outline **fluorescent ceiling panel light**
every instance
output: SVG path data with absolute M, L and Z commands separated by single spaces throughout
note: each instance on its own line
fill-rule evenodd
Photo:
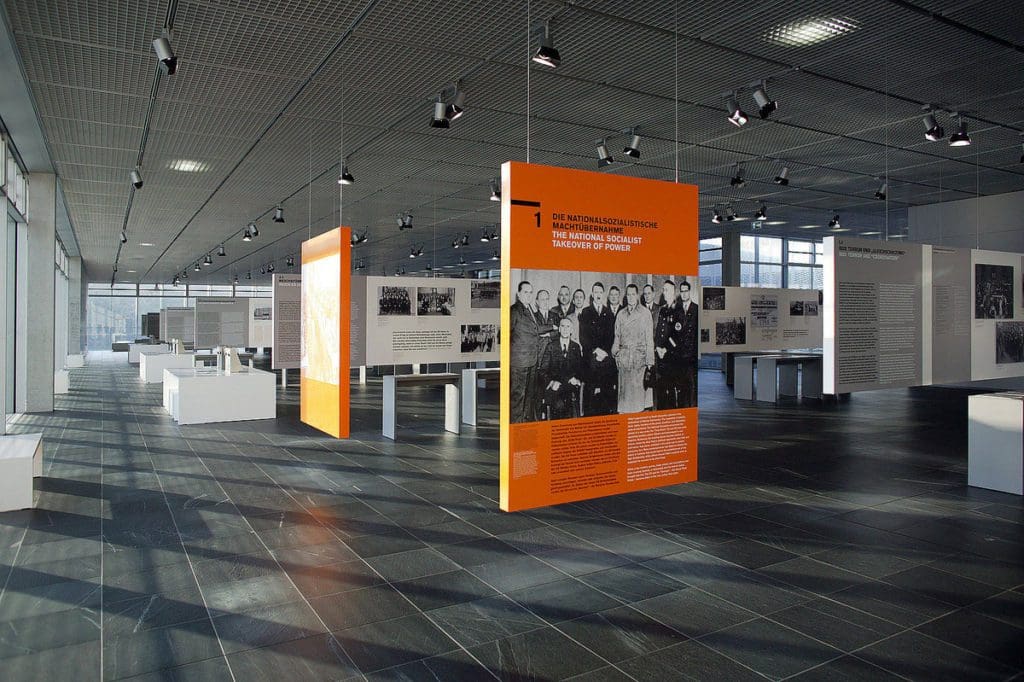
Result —
M 764 35 L 765 39 L 770 42 L 789 47 L 802 47 L 816 44 L 846 35 L 858 29 L 859 25 L 857 21 L 848 17 L 814 17 L 784 24 L 769 29 Z

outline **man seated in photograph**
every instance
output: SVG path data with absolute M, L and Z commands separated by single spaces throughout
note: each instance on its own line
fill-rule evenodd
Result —
M 579 396 L 584 364 L 582 350 L 579 344 L 570 338 L 572 323 L 567 317 L 563 317 L 558 323 L 558 337 L 554 339 L 545 347 L 539 369 L 543 389 L 542 394 L 547 418 L 552 420 L 579 417 Z
M 604 301 L 605 291 L 602 282 L 596 282 L 592 287 L 591 304 L 578 313 L 578 317 L 580 342 L 585 359 L 583 416 L 593 416 L 614 414 L 617 409 L 617 369 L 615 361 L 611 354 L 611 349 L 614 342 L 614 316 Z

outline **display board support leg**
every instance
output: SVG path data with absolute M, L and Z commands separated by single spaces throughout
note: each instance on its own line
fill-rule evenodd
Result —
M 472 369 L 465 369 L 461 371 L 462 411 L 462 422 L 473 426 L 477 426 L 477 389 L 476 372 Z
M 421 367 L 419 363 L 415 363 L 413 364 L 412 365 L 412 374 L 417 375 L 421 374 L 420 367 Z
M 445 430 L 455 434 L 460 434 L 461 411 L 460 388 L 458 383 L 445 384 Z M 475 394 L 475 390 L 471 391 Z
M 388 375 L 383 377 L 383 408 L 382 433 L 384 437 L 394 440 L 396 428 L 396 381 L 394 375 Z
M 287 368 L 282 368 L 281 373 L 281 388 L 287 388 Z
M 365 365 L 361 365 L 359 368 L 359 385 L 366 385 L 367 369 Z

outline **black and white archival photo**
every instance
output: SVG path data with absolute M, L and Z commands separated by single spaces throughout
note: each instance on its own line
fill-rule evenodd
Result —
M 704 310 L 725 310 L 726 304 L 726 290 L 722 287 L 702 287 L 703 305 Z
M 414 295 L 414 288 L 410 287 L 384 286 L 378 286 L 378 316 L 409 316 L 413 314 L 412 302 Z
M 819 307 L 817 302 L 813 301 L 806 301 L 803 303 L 804 313 L 805 316 L 818 316 L 819 312 Z
M 449 316 L 455 314 L 455 288 L 417 287 L 417 316 L 427 316 L 438 315 Z
M 692 297 L 696 282 L 680 276 L 513 269 L 511 273 L 510 348 L 511 422 L 516 423 L 696 407 L 699 307 Z
M 802 301 L 790 301 L 790 310 L 789 312 L 790 316 L 805 316 L 805 303 Z
M 500 281 L 471 281 L 471 300 L 470 305 L 472 309 L 492 309 L 500 307 Z
M 745 317 L 741 316 L 729 318 L 719 318 L 716 322 L 716 337 L 715 344 L 720 346 L 727 345 L 741 345 L 746 343 L 746 334 L 747 322 Z
M 997 364 L 1019 363 L 1024 362 L 1024 322 L 997 322 L 996 327 L 996 345 L 995 352 Z
M 1013 286 L 1014 272 L 1014 266 L 982 264 L 975 264 L 975 319 L 1009 319 L 1013 317 L 1014 303 L 1014 290 Z
M 461 353 L 487 353 L 495 351 L 498 346 L 498 335 L 499 325 L 489 324 L 482 325 L 461 325 Z

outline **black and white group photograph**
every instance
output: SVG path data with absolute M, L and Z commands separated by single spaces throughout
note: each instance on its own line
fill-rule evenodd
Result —
M 434 316 L 438 315 L 449 316 L 455 314 L 455 289 L 444 287 L 417 287 L 417 316 Z
M 471 281 L 471 298 L 470 305 L 471 309 L 494 309 L 500 307 L 500 281 Z
M 1005 265 L 975 264 L 975 319 L 1012 319 L 1014 310 L 1014 267 Z
M 790 301 L 790 310 L 789 312 L 790 316 L 805 316 L 805 303 L 802 301 Z
M 804 313 L 805 316 L 818 316 L 819 312 L 819 306 L 817 302 L 813 301 L 806 301 L 803 303 Z
M 378 316 L 409 316 L 413 315 L 412 301 L 414 296 L 414 287 L 389 286 L 378 286 Z
M 497 350 L 499 342 L 499 325 L 491 324 L 477 324 L 473 325 L 461 325 L 461 353 L 489 353 Z
M 997 322 L 996 327 L 996 342 L 995 355 L 997 364 L 1019 363 L 1024 362 L 1024 322 Z
M 702 289 L 703 303 L 703 309 L 708 310 L 725 310 L 726 304 L 726 290 L 722 287 L 705 287 Z
M 698 307 L 695 298 L 696 277 L 513 269 L 510 340 L 511 423 L 609 415 L 692 407 L 697 405 Z
M 730 345 L 742 345 L 746 343 L 746 332 L 747 322 L 745 317 L 741 316 L 727 318 L 720 318 L 715 322 L 716 328 L 715 334 L 716 338 L 715 344 L 719 346 Z

